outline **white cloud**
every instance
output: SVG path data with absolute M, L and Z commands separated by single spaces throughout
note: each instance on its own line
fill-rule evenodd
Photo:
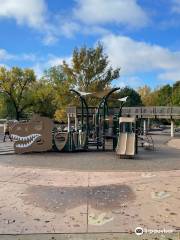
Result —
M 8 68 L 14 65 L 14 63 L 18 65 L 23 62 L 25 63 L 26 67 L 28 67 L 33 68 L 36 73 L 38 77 L 41 77 L 44 71 L 45 70 L 49 68 L 55 66 L 60 65 L 65 61 L 71 66 L 72 56 L 64 56 L 66 57 L 61 56 L 57 56 L 52 54 L 48 54 L 45 58 L 45 56 L 40 56 L 34 53 L 29 53 L 13 54 L 4 49 L 0 49 L 0 66 L 4 66 Z M 7 64 L 8 62 L 8 66 Z M 27 64 L 28 62 L 28 66 Z
M 172 0 L 172 12 L 177 13 L 179 14 L 180 12 L 180 0 Z
M 136 41 L 128 37 L 112 35 L 108 35 L 102 38 L 102 42 L 109 57 L 112 65 L 116 67 L 121 67 L 121 73 L 125 75 L 132 74 L 155 71 L 159 71 L 161 73 L 158 78 L 162 79 L 175 80 L 172 74 L 172 72 L 174 76 L 179 73 L 180 65 L 180 52 L 173 52 L 166 48 L 164 48 L 158 45 L 154 45 L 144 42 Z
M 35 72 L 38 77 L 38 78 L 42 77 L 44 71 L 49 68 L 55 66 L 60 65 L 64 62 L 62 61 L 66 61 L 66 63 L 71 64 L 72 57 L 71 56 L 61 57 L 53 55 L 48 55 L 46 59 L 45 58 L 38 62 L 34 65 L 31 67 L 33 68 Z
M 74 14 L 76 18 L 80 19 L 83 22 L 87 24 L 100 24 L 115 23 L 120 24 L 127 25 L 131 27 L 140 27 L 146 25 L 148 22 L 148 17 L 144 10 L 138 4 L 136 0 L 81 0 L 76 0 L 77 4 L 77 6 L 74 10 Z
M 5 61 L 13 58 L 13 55 L 9 54 L 5 49 L 0 49 L 0 61 Z
M 55 26 L 51 23 L 49 17 L 50 13 L 48 11 L 45 0 L 0 0 L 0 20 L 4 18 L 8 19 L 12 19 L 16 21 L 17 24 L 22 25 L 26 25 L 36 30 L 43 35 L 43 42 L 47 45 L 51 44 L 57 41 L 57 33 L 56 35 L 57 30 Z
M 45 35 L 43 39 L 44 46 L 45 45 L 52 45 L 57 42 L 58 39 L 56 34 L 55 34 L 50 31 L 48 31 Z
M 0 17 L 3 18 L 12 18 L 16 20 L 18 24 L 27 24 L 31 27 L 37 28 L 41 28 L 45 22 L 46 5 L 45 4 L 44 0 L 0 0 Z
M 176 81 L 180 80 L 180 70 L 177 69 L 176 71 L 169 71 L 159 74 L 159 79 L 164 80 L 169 80 Z
M 78 25 L 76 22 L 70 21 L 66 21 L 68 22 L 64 22 L 61 27 L 61 30 L 63 34 L 64 35 L 69 38 L 69 37 L 73 37 L 75 33 L 79 31 L 80 29 L 79 23 Z
M 63 57 L 51 56 L 48 62 L 48 64 L 50 67 L 59 65 L 63 63 L 63 61 L 66 61 L 67 64 L 71 64 L 72 57 Z
M 0 61 L 5 61 L 7 62 L 8 60 L 17 61 L 24 61 L 33 62 L 37 60 L 37 56 L 34 54 L 30 53 L 14 54 L 10 53 L 6 50 L 4 49 L 0 49 Z

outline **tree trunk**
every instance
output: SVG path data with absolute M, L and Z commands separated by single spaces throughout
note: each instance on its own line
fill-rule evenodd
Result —
M 16 111 L 16 120 L 18 120 L 19 122 L 20 118 L 20 112 L 18 111 Z

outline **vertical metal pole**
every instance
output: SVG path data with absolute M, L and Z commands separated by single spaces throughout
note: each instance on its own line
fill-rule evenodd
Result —
M 174 122 L 172 118 L 171 121 L 171 137 L 174 137 Z
M 75 116 L 75 131 L 79 130 L 78 129 L 78 119 L 76 114 Z
M 67 130 L 69 134 L 70 131 L 70 115 L 68 113 L 68 127 Z
M 84 127 L 84 125 L 83 127 L 84 123 L 84 108 L 83 101 L 81 98 L 81 129 L 83 133 Z
M 135 123 L 135 127 L 134 125 L 135 129 L 135 153 L 138 154 L 138 128 L 139 122 L 138 117 L 136 122 Z
M 147 132 L 146 125 L 146 119 L 144 119 L 143 122 L 143 132 L 145 136 Z
M 150 131 L 150 118 L 148 118 L 147 125 L 147 131 Z
M 104 100 L 103 109 L 103 152 L 105 149 L 105 124 L 106 110 L 106 100 Z

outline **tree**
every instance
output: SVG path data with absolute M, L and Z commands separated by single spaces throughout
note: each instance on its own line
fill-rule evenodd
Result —
M 174 83 L 172 90 L 172 102 L 174 106 L 180 106 L 180 81 L 176 81 L 178 82 Z
M 172 104 L 172 87 L 168 84 L 158 89 L 154 92 L 155 96 L 156 106 L 171 106 Z
M 148 106 L 152 106 L 156 103 L 154 103 L 153 92 L 152 93 L 151 88 L 146 85 L 144 86 L 139 88 L 138 90 L 139 96 L 140 94 L 143 105 Z
M 15 111 L 15 117 L 18 121 L 26 109 L 32 105 L 32 94 L 31 90 L 33 85 L 36 80 L 36 78 L 33 70 L 29 69 L 23 69 L 16 67 L 11 68 L 13 69 L 7 70 L 6 68 L 2 67 L 0 69 L 0 91 L 9 99 L 13 106 Z
M 53 94 L 53 103 L 56 107 L 54 114 L 55 119 L 59 121 L 66 120 L 66 115 L 65 110 L 67 106 L 71 104 L 76 105 L 73 97 L 69 90 L 70 90 L 71 87 L 73 87 L 73 83 L 72 82 L 63 71 L 63 67 L 60 65 L 52 67 L 51 68 L 45 71 L 43 77 L 42 76 L 42 81 L 53 88 L 52 90 Z
M 55 101 L 55 91 L 51 83 L 41 80 L 38 83 L 37 81 L 33 88 L 33 91 L 32 96 L 33 100 L 32 111 L 39 114 L 43 116 L 47 116 L 51 118 L 53 118 L 57 107 Z
M 122 98 L 128 96 L 125 106 L 130 107 L 138 106 L 142 106 L 142 102 L 141 97 L 134 89 L 126 86 L 127 87 L 122 88 L 118 94 L 118 98 Z
M 114 70 L 109 65 L 108 56 L 104 54 L 103 46 L 99 43 L 96 48 L 91 48 L 83 47 L 79 49 L 76 48 L 73 53 L 72 62 L 71 66 L 65 62 L 64 61 L 62 66 L 64 74 L 68 77 L 67 78 L 68 80 L 81 91 L 92 92 L 99 92 L 109 88 L 113 80 L 118 78 L 119 76 L 120 69 L 118 68 Z M 94 105 L 94 99 L 89 97 L 88 102 L 92 105 Z

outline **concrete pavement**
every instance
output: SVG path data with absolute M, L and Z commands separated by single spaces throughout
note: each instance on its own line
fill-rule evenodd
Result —
M 135 228 L 139 226 L 145 229 L 165 229 L 171 231 L 178 232 L 180 228 L 180 188 L 179 184 L 180 180 L 180 151 L 172 149 L 165 145 L 166 139 L 156 138 L 157 148 L 155 152 L 146 152 L 142 151 L 137 158 L 133 160 L 127 159 L 117 159 L 112 152 L 102 153 L 69 153 L 71 154 L 59 153 L 30 154 L 24 155 L 0 155 L 0 234 L 27 234 L 62 233 L 59 236 L 55 235 L 36 235 L 36 239 L 132 239 L 136 239 L 134 234 L 128 235 L 124 233 L 133 233 Z M 171 239 L 171 235 L 158 236 L 156 239 Z M 155 239 L 155 235 L 152 236 L 146 235 L 146 239 Z M 178 235 L 175 232 L 172 239 L 177 239 Z M 6 239 L 4 235 L 0 235 L 0 239 Z M 27 235 L 22 239 L 29 239 Z

